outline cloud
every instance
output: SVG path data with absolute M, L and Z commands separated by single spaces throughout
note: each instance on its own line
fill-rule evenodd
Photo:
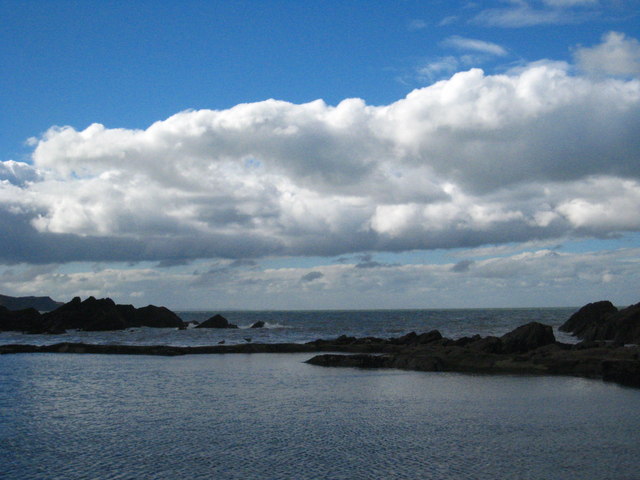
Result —
M 593 6 L 599 4 L 599 0 L 543 0 L 543 3 L 549 6 L 556 7 L 567 7 L 588 6 Z
M 507 52 L 504 48 L 497 44 L 485 41 L 463 37 L 455 35 L 447 38 L 442 42 L 442 45 L 462 50 L 470 50 L 490 55 L 503 56 L 507 54 Z
M 457 16 L 447 16 L 442 19 L 438 24 L 438 26 L 447 26 L 457 22 L 460 18 Z
M 455 264 L 451 267 L 451 271 L 454 272 L 459 273 L 468 272 L 470 268 L 475 262 L 472 260 L 462 260 Z
M 431 83 L 435 80 L 450 76 L 453 73 L 459 69 L 461 60 L 454 56 L 445 56 L 428 62 L 417 69 L 417 73 L 419 78 Z
M 11 160 L 8 161 L 0 162 L 0 182 L 3 182 L 20 187 L 24 187 L 29 182 L 33 182 L 41 180 L 41 176 L 37 169 L 23 162 L 18 162 Z
M 312 282 L 312 281 L 320 279 L 324 277 L 324 274 L 318 271 L 311 271 L 301 276 L 300 279 L 303 282 Z
M 505 7 L 485 9 L 478 13 L 470 22 L 493 27 L 515 28 L 528 27 L 540 25 L 565 25 L 579 23 L 591 18 L 594 14 L 589 7 L 596 7 L 599 3 L 595 0 L 544 0 L 541 6 L 532 6 L 532 2 L 521 0 L 511 0 L 509 5 Z
M 408 28 L 410 31 L 414 31 L 421 30 L 427 28 L 428 24 L 423 20 L 421 19 L 414 19 L 409 22 Z
M 357 255 L 358 260 L 359 259 L 358 263 L 354 265 L 354 268 L 361 269 L 366 269 L 397 266 L 397 264 L 392 264 L 379 262 L 373 259 L 373 255 L 369 254 Z
M 298 256 L 336 256 L 367 252 L 466 247 L 573 237 L 606 236 L 640 230 L 640 218 L 630 213 L 640 211 L 640 83 L 637 79 L 574 75 L 571 65 L 548 61 L 534 63 L 500 75 L 487 75 L 480 69 L 467 70 L 413 92 L 390 105 L 372 106 L 359 99 L 347 99 L 332 107 L 320 100 L 304 104 L 273 100 L 239 105 L 226 110 L 184 111 L 141 130 L 107 128 L 96 123 L 80 131 L 70 127 L 52 127 L 36 143 L 31 163 L 3 162 L 0 177 L 0 261 L 6 263 L 47 263 L 85 261 L 160 261 L 164 267 L 210 258 L 250 261 L 265 257 Z
M 637 272 L 640 249 L 634 248 L 582 253 L 560 253 L 543 249 L 476 261 L 462 273 L 462 263 L 391 265 L 386 268 L 357 269 L 353 263 L 316 266 L 308 268 L 236 269 L 233 274 L 208 274 L 206 265 L 202 266 L 203 273 L 190 274 L 174 269 L 160 271 L 142 266 L 137 268 L 104 268 L 62 272 L 50 267 L 36 269 L 15 267 L 0 274 L 0 290 L 15 295 L 48 292 L 56 299 L 68 300 L 77 295 L 109 296 L 122 303 L 133 303 L 141 306 L 148 303 L 163 304 L 175 309 L 188 308 L 250 308 L 269 309 L 292 308 L 346 308 L 495 307 L 532 305 L 543 306 L 578 306 L 597 298 L 609 298 L 620 306 L 637 300 Z M 190 287 L 177 289 L 175 285 L 186 285 Z
M 377 268 L 385 265 L 374 260 L 372 254 L 365 254 L 359 256 L 359 262 L 353 267 L 362 269 Z
M 603 36 L 602 43 L 594 47 L 580 47 L 574 50 L 574 54 L 577 64 L 585 71 L 591 73 L 609 75 L 636 76 L 640 76 L 640 42 L 633 38 L 626 37 L 623 33 L 615 32 L 609 32 Z

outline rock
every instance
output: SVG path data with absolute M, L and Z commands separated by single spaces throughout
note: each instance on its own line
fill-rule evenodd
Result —
M 606 360 L 602 362 L 602 380 L 614 382 L 624 385 L 638 388 L 640 385 L 640 362 L 637 360 Z
M 581 339 L 591 340 L 604 339 L 596 337 L 612 336 L 602 329 L 608 316 L 617 313 L 618 309 L 609 301 L 599 301 L 585 305 L 572 315 L 564 324 L 559 327 L 559 330 L 571 333 Z
M 258 321 L 254 323 L 253 323 L 250 328 L 254 329 L 255 328 L 264 328 L 265 326 L 265 322 L 263 321 Z
M 220 329 L 229 328 L 238 328 L 237 325 L 231 324 L 224 316 L 217 314 L 216 315 L 197 325 L 195 328 L 216 328 Z
M 356 337 L 353 337 L 345 335 L 342 335 L 338 337 L 332 342 L 338 345 L 349 345 L 354 343 L 357 341 Z
M 384 368 L 389 366 L 389 357 L 380 355 L 365 355 L 367 354 L 351 355 L 324 354 L 315 356 L 304 363 L 321 366 L 337 366 L 344 367 L 367 368 Z
M 564 331 L 568 331 L 585 341 L 611 341 L 621 344 L 640 344 L 640 303 L 618 311 L 609 301 L 602 301 L 586 305 L 573 315 L 559 328 Z
M 454 341 L 454 345 L 457 346 L 463 347 L 468 345 L 474 342 L 480 341 L 482 337 L 478 334 L 476 334 L 470 337 L 465 336 L 458 339 Z
M 390 342 L 399 345 L 407 345 L 416 344 L 417 342 L 418 336 L 415 332 L 411 332 L 405 335 L 394 339 L 390 339 Z
M 371 345 L 382 344 L 386 342 L 384 339 L 375 337 L 364 337 L 360 338 L 357 338 L 354 343 L 354 344 L 363 345 Z
M 38 331 L 43 330 L 44 326 L 43 320 L 41 315 L 37 310 L 30 308 L 13 311 L 1 306 L 0 307 L 0 331 Z
M 186 324 L 172 311 L 164 307 L 159 307 L 151 305 L 137 309 L 130 305 L 116 305 L 126 319 L 128 327 L 142 327 L 165 328 L 186 328 Z
M 613 324 L 614 333 L 613 338 L 614 342 L 622 344 L 640 344 L 640 303 L 639 303 L 621 310 L 607 318 L 607 322 Z
M 56 331 L 70 329 L 78 329 L 88 331 L 122 330 L 127 327 L 126 321 L 112 300 L 108 298 L 104 299 L 97 299 L 93 297 L 89 297 L 85 301 L 81 301 L 79 297 L 75 297 L 72 301 L 51 312 L 44 314 L 43 318 L 45 322 L 45 331 Z
M 442 339 L 443 338 L 441 334 L 438 330 L 431 330 L 431 331 L 421 334 L 417 336 L 417 343 L 421 345 L 432 343 Z
M 151 305 L 138 309 L 130 305 L 116 305 L 114 301 L 109 298 L 101 299 L 90 297 L 83 301 L 78 297 L 74 297 L 71 301 L 55 310 L 43 315 L 43 324 L 39 330 L 43 333 L 47 332 L 51 333 L 63 331 L 69 329 L 76 329 L 88 331 L 119 330 L 143 326 L 161 328 L 180 328 L 184 326 L 184 322 L 174 313 L 164 307 L 159 307 Z
M 503 344 L 500 338 L 493 336 L 481 337 L 478 335 L 472 338 L 479 337 L 478 338 L 466 343 L 466 347 L 470 350 L 477 352 L 490 353 L 495 354 L 502 353 L 503 349 Z
M 502 343 L 502 353 L 522 353 L 530 351 L 549 344 L 555 343 L 555 339 L 552 327 L 536 322 L 532 322 L 523 325 L 504 335 L 500 339 Z

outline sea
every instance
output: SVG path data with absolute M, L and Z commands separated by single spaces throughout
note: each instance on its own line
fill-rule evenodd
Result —
M 167 357 L 148 356 L 33 353 L 0 355 L 0 478 L 4 480 L 83 479 L 621 479 L 640 479 L 640 390 L 595 380 L 560 376 L 490 375 L 317 367 L 305 363 L 311 354 L 232 354 Z M 201 321 L 218 312 L 242 328 L 235 330 L 188 329 L 184 330 L 142 328 L 116 332 L 70 332 L 60 335 L 29 335 L 11 332 L 0 333 L 0 344 L 15 343 L 44 344 L 72 341 L 95 343 L 189 345 L 255 342 L 303 342 L 342 335 L 390 337 L 436 329 L 451 339 L 474 334 L 501 335 L 531 320 L 553 325 L 560 341 L 576 341 L 556 330 L 575 309 L 497 309 L 453 310 L 178 312 L 185 321 Z M 267 322 L 264 329 L 248 328 L 257 321 Z

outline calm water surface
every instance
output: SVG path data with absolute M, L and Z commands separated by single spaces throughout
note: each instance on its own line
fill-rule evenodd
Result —
M 560 377 L 487 376 L 453 374 L 321 368 L 304 364 L 309 355 L 294 354 L 210 355 L 177 357 L 22 354 L 0 356 L 0 478 L 7 480 L 56 479 L 391 479 L 395 478 L 476 479 L 637 479 L 640 454 L 640 391 L 597 381 Z

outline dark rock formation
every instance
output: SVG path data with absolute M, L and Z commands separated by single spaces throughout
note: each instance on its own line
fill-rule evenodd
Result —
M 571 333 L 579 338 L 590 340 L 594 340 L 602 336 L 610 336 L 605 333 L 606 327 L 606 319 L 613 314 L 617 313 L 618 309 L 609 301 L 601 301 L 590 303 L 582 307 L 567 320 L 564 324 L 559 327 L 559 330 Z
M 264 328 L 265 326 L 265 322 L 263 321 L 259 321 L 254 323 L 253 323 L 250 328 L 255 329 L 260 328 Z
M 219 345 L 192 347 L 182 347 L 162 345 L 127 345 L 72 343 L 65 342 L 49 345 L 28 345 L 20 344 L 0 345 L 0 354 L 27 353 L 78 353 L 101 354 L 148 355 L 173 356 L 191 354 L 261 353 L 296 353 L 317 351 L 312 347 L 305 344 L 257 344 L 249 343 L 233 345 L 217 344 Z
M 216 315 L 199 324 L 194 328 L 219 328 L 217 329 L 234 328 L 232 329 L 238 328 L 237 325 L 231 324 L 224 316 L 217 314 Z
M 62 302 L 57 302 L 46 296 L 35 296 L 15 297 L 4 295 L 0 295 L 0 305 L 10 310 L 23 310 L 31 308 L 41 312 L 54 310 L 63 304 Z
M 38 311 L 31 309 L 12 312 L 0 306 L 0 330 L 13 330 L 34 333 L 61 333 L 69 329 L 75 329 L 88 331 L 119 330 L 141 326 L 175 328 L 181 328 L 185 325 L 179 317 L 164 307 L 149 306 L 137 309 L 130 305 L 116 305 L 110 298 L 100 299 L 89 297 L 83 302 L 78 296 L 69 302 L 50 312 L 41 315 Z
M 502 353 L 522 353 L 530 351 L 546 345 L 552 344 L 556 342 L 551 326 L 546 325 L 536 322 L 530 322 L 504 335 L 500 338 L 502 345 Z
M 121 330 L 127 328 L 126 320 L 112 300 L 108 298 L 104 299 L 98 299 L 90 297 L 83 301 L 78 297 L 75 297 L 72 301 L 64 305 L 53 311 L 43 315 L 46 330 L 53 329 L 79 329 L 87 331 Z
M 614 332 L 613 341 L 617 343 L 626 344 L 640 344 L 640 303 L 628 307 L 608 317 L 608 323 L 612 323 Z
M 128 327 L 142 327 L 165 328 L 186 328 L 186 324 L 173 312 L 165 307 L 158 307 L 153 305 L 149 305 L 145 307 L 136 308 L 131 305 L 117 305 L 118 309 L 125 319 Z
M 441 334 L 438 330 L 433 330 L 419 335 L 414 332 L 411 332 L 403 336 L 396 339 L 390 339 L 390 343 L 391 342 L 398 345 L 422 345 L 427 344 L 441 340 L 443 338 Z
M 611 341 L 621 344 L 640 344 L 640 303 L 620 310 L 607 301 L 601 301 L 584 306 L 567 320 L 559 329 L 570 332 L 574 335 L 586 341 Z
M 361 368 L 388 368 L 392 366 L 392 357 L 384 355 L 372 355 L 360 354 L 350 355 L 328 354 L 318 355 L 307 361 L 307 363 L 320 366 L 337 366 Z
M 635 387 L 640 387 L 640 361 L 636 358 L 634 359 L 610 360 L 606 360 L 602 362 L 602 376 L 603 380 L 618 383 L 624 385 Z
M 36 331 L 41 329 L 42 325 L 42 316 L 37 310 L 30 308 L 21 310 L 13 311 L 2 306 L 0 306 L 0 331 Z
M 481 337 L 478 335 L 479 338 L 467 343 L 466 346 L 469 349 L 473 351 L 487 353 L 497 354 L 502 353 L 503 345 L 501 339 L 497 337 L 493 336 Z

